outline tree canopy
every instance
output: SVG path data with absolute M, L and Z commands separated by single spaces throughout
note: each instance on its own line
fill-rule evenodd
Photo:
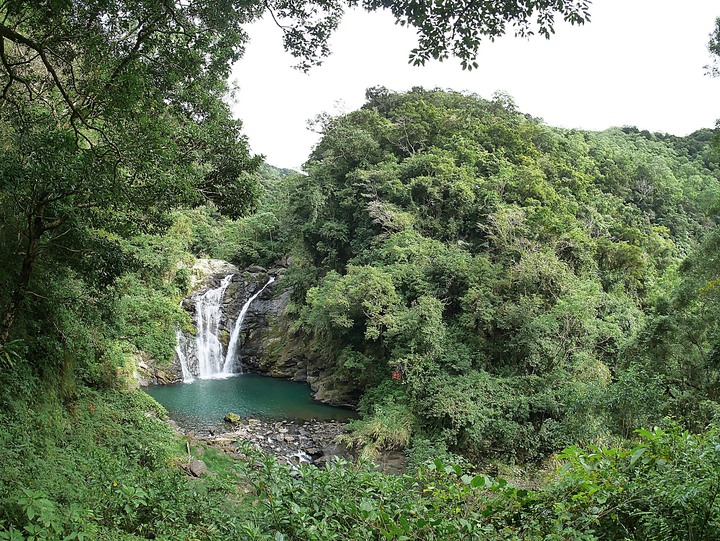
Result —
M 229 18 L 209 4 L 166 4 L 155 2 L 6 2 L 0 3 L 0 47 L 2 100 L 0 104 L 2 171 L 0 178 L 6 282 L 3 298 L 5 307 L 0 322 L 0 344 L 6 343 L 39 259 L 56 257 L 70 249 L 92 253 L 99 238 L 123 236 L 160 226 L 165 212 L 177 207 L 211 202 L 237 217 L 254 207 L 257 185 L 243 172 L 253 172 L 261 158 L 251 156 L 239 121 L 233 119 L 225 101 L 230 63 L 239 56 L 244 35 L 239 25 L 250 19 L 236 16 Z M 72 241 L 62 248 L 63 239 Z
M 326 121 L 324 135 L 306 165 L 308 175 L 292 180 L 284 228 L 298 235 L 296 249 L 297 328 L 310 336 L 308 357 L 324 359 L 324 368 L 367 394 L 369 409 L 401 403 L 417 420 L 417 430 L 441 439 L 475 458 L 510 453 L 521 460 L 539 458 L 572 442 L 615 432 L 627 437 L 638 423 L 673 409 L 671 396 L 695 386 L 703 396 L 714 396 L 715 371 L 709 371 L 712 340 L 705 341 L 695 356 L 670 337 L 647 339 L 657 324 L 649 308 L 674 280 L 678 263 L 714 225 L 713 214 L 718 194 L 718 169 L 706 132 L 680 138 L 625 128 L 596 133 L 551 128 L 517 111 L 510 97 L 498 94 L 492 101 L 448 91 L 416 89 L 400 94 L 374 87 L 363 109 Z M 646 351 L 664 345 L 672 351 L 645 360 Z M 402 385 L 389 381 L 391 371 L 404 373 Z M 712 319 L 714 312 L 690 312 L 686 316 Z M 695 368 L 677 365 L 680 358 L 693 359 Z M 660 381 L 672 374 L 672 385 L 663 391 Z M 643 399 L 644 393 L 664 397 L 656 402 Z M 704 383 L 692 375 L 706 373 Z
M 229 65 L 243 53 L 244 25 L 269 12 L 284 29 L 286 45 L 307 69 L 328 54 L 328 39 L 346 7 L 390 10 L 400 23 L 418 28 L 419 45 L 410 55 L 414 63 L 456 55 L 468 69 L 481 41 L 507 33 L 551 35 L 556 15 L 578 25 L 588 20 L 588 0 L 555 1 L 293 0 L 0 0 L 0 461 L 10 466 L 0 469 L 0 539 L 489 539 L 719 539 L 720 395 L 720 235 L 717 230 L 720 168 L 710 129 L 679 137 L 626 127 L 597 132 L 552 128 L 518 110 L 510 96 L 498 93 L 491 100 L 447 90 L 369 88 L 363 108 L 322 122 L 322 136 L 301 174 L 273 169 L 252 153 L 227 104 Z M 172 361 L 177 330 L 192 328 L 179 300 L 188 294 L 195 257 L 211 255 L 243 265 L 279 266 L 288 309 L 270 321 L 268 362 L 290 363 L 301 378 L 327 377 L 332 388 L 362 396 L 345 442 L 365 454 L 405 447 L 409 471 L 392 477 L 360 464 L 327 463 L 325 467 L 285 466 L 239 442 L 206 449 L 195 436 L 182 438 L 159 418 L 166 413 L 144 394 L 126 388 L 141 360 Z M 549 458 L 564 465 L 538 490 L 526 467 Z M 188 478 L 195 458 L 202 456 L 213 475 Z M 487 474 L 502 469 L 521 480 L 521 486 Z M 720 18 L 709 48 L 720 57 Z M 283 436 L 285 442 L 306 439 L 302 432 Z
M 5 308 L 0 321 L 0 345 L 7 341 L 39 256 L 71 231 L 99 229 L 124 236 L 131 229 L 157 226 L 166 210 L 210 202 L 230 216 L 240 216 L 255 206 L 259 188 L 252 175 L 261 159 L 250 155 L 240 122 L 231 118 L 227 103 L 227 79 L 232 63 L 240 58 L 247 36 L 242 26 L 269 12 L 283 30 L 285 47 L 300 59 L 300 66 L 307 69 L 329 53 L 327 42 L 345 8 L 358 2 L 235 1 L 51 0 L 36 2 L 4 0 L 0 4 L 0 124 L 4 130 L 1 145 L 3 164 L 1 182 L 5 251 L 9 256 L 22 255 L 18 270 L 7 269 L 9 289 L 4 293 Z M 417 26 L 421 45 L 412 53 L 415 63 L 454 54 L 468 67 L 482 37 L 495 37 L 504 33 L 508 23 L 524 36 L 533 32 L 533 19 L 541 35 L 551 34 L 555 12 L 577 24 L 587 19 L 587 1 L 574 0 L 563 2 L 472 2 L 451 4 L 364 2 L 365 10 L 390 9 L 400 23 Z
M 707 67 L 709 74 L 713 76 L 720 76 L 720 65 L 717 63 L 720 62 L 720 17 L 715 20 L 715 28 L 710 35 L 710 39 L 708 45 L 708 49 L 712 56 L 712 64 Z

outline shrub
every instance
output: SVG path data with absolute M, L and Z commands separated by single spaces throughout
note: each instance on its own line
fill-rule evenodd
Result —
M 354 421 L 349 424 L 350 433 L 341 435 L 341 440 L 350 448 L 359 449 L 361 457 L 374 458 L 383 450 L 396 450 L 406 448 L 410 443 L 414 422 L 414 416 L 405 405 L 393 402 L 376 404 L 371 415 L 363 419 Z

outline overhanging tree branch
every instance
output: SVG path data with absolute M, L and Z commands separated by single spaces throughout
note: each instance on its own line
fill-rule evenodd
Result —
M 85 119 L 70 96 L 56 70 L 49 58 L 46 49 L 40 44 L 18 33 L 4 25 L 0 25 L 0 36 L 16 43 L 22 44 L 38 53 L 44 66 L 54 81 L 65 102 L 72 111 L 74 116 L 78 118 L 85 123 Z
M 0 59 L 8 75 L 8 81 L 3 90 L 2 95 L 3 99 L 7 98 L 7 94 L 14 81 L 18 81 L 24 85 L 29 89 L 31 84 L 24 78 L 16 74 L 13 68 L 19 64 L 15 63 L 12 63 L 8 60 L 5 48 L 5 39 L 0 37 Z

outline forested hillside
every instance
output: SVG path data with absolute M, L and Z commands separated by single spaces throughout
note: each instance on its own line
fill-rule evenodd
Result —
M 391 433 L 398 424 L 419 440 L 439 441 L 475 461 L 496 457 L 522 461 L 539 459 L 570 444 L 611 441 L 671 415 L 699 429 L 714 418 L 713 316 L 708 314 L 714 289 L 703 237 L 713 229 L 718 193 L 717 159 L 706 131 L 682 139 L 625 128 L 596 133 L 554 129 L 517 111 L 509 97 L 500 95 L 491 101 L 451 92 L 416 89 L 404 95 L 373 88 L 363 109 L 326 122 L 324 135 L 307 164 L 308 175 L 291 178 L 285 204 L 277 206 L 278 231 L 298 231 L 298 238 L 287 238 L 287 246 L 295 255 L 290 274 L 295 290 L 295 329 L 309 337 L 308 347 L 334 369 L 337 377 L 365 393 L 361 406 L 371 424 L 383 425 Z
M 329 54 L 328 40 L 351 1 L 324 3 L 107 0 L 0 1 L 0 463 L 0 540 L 397 540 L 720 540 L 720 442 L 719 246 L 720 157 L 715 129 L 680 137 L 623 127 L 594 132 L 554 128 L 518 110 L 510 96 L 480 97 L 447 90 L 370 88 L 363 108 L 345 115 L 317 119 L 322 136 L 301 173 L 273 168 L 251 152 L 239 121 L 230 114 L 228 78 L 247 41 L 244 26 L 267 13 L 278 21 L 287 48 L 306 70 Z M 241 440 L 214 447 L 187 431 L 172 430 L 165 410 L 136 386 L 135 370 L 147 359 L 162 367 L 174 361 L 177 329 L 194 333 L 191 316 L 180 304 L 191 288 L 193 264 L 199 256 L 279 268 L 277 288 L 290 297 L 276 354 L 314 364 L 356 401 L 360 416 L 342 436 L 357 462 L 286 466 Z M 485 2 L 477 15 L 460 2 L 369 2 L 360 6 L 369 12 L 388 8 L 397 22 L 416 28 L 419 41 L 410 58 L 417 65 L 454 54 L 469 70 L 481 42 L 510 32 L 551 36 L 556 15 L 575 25 L 589 21 L 588 0 Z M 366 460 L 392 448 L 407 456 L 406 472 L 387 476 Z M 720 19 L 709 48 L 717 57 Z
M 449 91 L 416 89 L 400 94 L 375 87 L 362 110 L 324 120 L 323 135 L 301 174 L 265 166 L 242 177 L 256 194 L 256 210 L 244 217 L 227 217 L 211 202 L 159 213 L 143 226 L 112 210 L 120 221 L 94 221 L 93 213 L 67 217 L 68 226 L 44 238 L 2 359 L 2 447 L 4 499 L 0 539 L 252 538 L 329 539 L 339 530 L 349 539 L 518 539 L 523 538 L 622 539 L 684 539 L 688 527 L 700 532 L 691 539 L 715 539 L 714 503 L 718 403 L 716 219 L 719 163 L 709 130 L 681 138 L 625 128 L 596 133 L 552 128 L 517 111 L 509 95 L 489 100 Z M 287 348 L 317 361 L 359 400 L 360 418 L 344 441 L 366 457 L 388 448 L 406 449 L 409 471 L 395 478 L 340 463 L 324 470 L 302 467 L 300 476 L 245 447 L 240 462 L 179 440 L 155 417 L 163 411 L 127 386 L 137 360 L 148 356 L 162 363 L 173 359 L 176 329 L 191 324 L 177 302 L 187 289 L 196 256 L 220 257 L 240 265 L 288 263 L 282 286 L 292 288 Z M 534 492 L 476 472 L 522 472 L 548 463 L 559 459 L 565 468 Z M 218 475 L 189 482 L 181 467 L 199 452 Z M 12 299 L 17 258 L 4 258 L 4 299 Z M 18 237 L 7 212 L 2 242 L 12 252 Z M 21 185 L 5 184 L 4 203 L 12 205 Z M 515 481 L 535 486 L 543 479 L 515 474 Z M 340 485 L 354 496 L 336 500 Z

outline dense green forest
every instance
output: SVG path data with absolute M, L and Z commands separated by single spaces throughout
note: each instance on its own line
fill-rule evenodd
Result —
M 449 92 L 415 90 L 402 96 L 374 88 L 364 109 L 327 123 L 325 136 L 307 163 L 308 176 L 296 178 L 298 199 L 290 198 L 287 229 L 300 232 L 296 259 L 297 329 L 312 336 L 312 346 L 337 368 L 337 376 L 357 385 L 368 398 L 362 404 L 371 422 L 390 422 L 395 416 L 410 420 L 408 428 L 422 438 L 436 438 L 476 460 L 496 455 L 525 461 L 543 457 L 570 444 L 631 436 L 633 429 L 671 414 L 702 428 L 713 418 L 713 400 L 712 329 L 704 325 L 702 334 L 685 318 L 697 318 L 695 301 L 705 306 L 713 287 L 695 283 L 692 293 L 680 278 L 691 275 L 693 256 L 679 269 L 683 257 L 697 250 L 699 239 L 712 228 L 718 181 L 705 131 L 683 139 L 657 137 L 631 129 L 592 133 L 551 129 L 516 111 L 506 95 L 489 102 Z M 401 384 L 387 378 L 391 369 L 403 373 Z M 681 316 L 687 335 L 671 330 Z
M 285 45 L 306 68 L 322 59 L 343 7 L 329 2 L 318 20 L 311 3 L 89 1 L 0 2 L 0 462 L 0 540 L 100 539 L 269 540 L 639 539 L 720 539 L 720 479 L 719 250 L 720 152 L 712 129 L 681 137 L 624 127 L 595 132 L 554 128 L 518 110 L 510 96 L 500 93 L 489 99 L 447 90 L 370 88 L 361 110 L 318 120 L 323 135 L 301 173 L 273 168 L 252 154 L 227 104 L 227 77 L 246 40 L 242 26 L 269 10 L 285 21 Z M 188 292 L 191 268 L 197 256 L 221 258 L 241 266 L 287 264 L 281 285 L 292 290 L 285 347 L 320 364 L 356 400 L 362 417 L 352 423 L 344 442 L 357 451 L 358 463 L 289 467 L 241 442 L 234 457 L 172 432 L 163 408 L 134 386 L 133 371 L 143 355 L 168 364 L 174 356 L 175 330 L 192 324 L 178 303 Z M 480 39 L 505 34 L 507 23 L 521 36 L 537 21 L 544 36 L 552 33 L 553 12 L 578 25 L 587 20 L 587 1 L 495 3 L 482 19 L 463 21 L 449 44 L 446 25 L 461 3 L 364 2 L 365 10 L 391 9 L 397 20 L 420 30 L 414 63 L 457 55 L 469 69 Z M 387 448 L 405 450 L 409 469 L 402 475 L 381 474 L 368 460 Z M 185 474 L 189 461 L 201 454 L 212 474 L 196 479 Z M 709 49 L 717 55 L 720 19 Z

